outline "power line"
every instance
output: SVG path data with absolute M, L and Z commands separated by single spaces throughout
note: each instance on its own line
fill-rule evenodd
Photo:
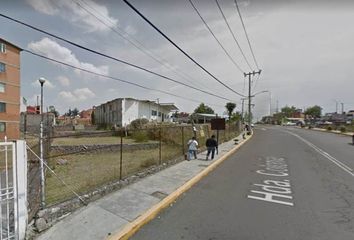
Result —
M 53 37 L 63 41 L 79 48 L 101 56 L 107 58 L 111 59 L 130 66 L 141 70 L 160 77 L 167 80 L 193 89 L 218 98 L 225 100 L 230 100 L 228 99 L 223 97 L 215 94 L 195 87 L 182 82 L 176 80 L 166 76 L 147 69 L 120 59 L 108 55 L 91 49 L 78 44 L 74 42 L 68 40 L 56 35 L 40 29 L 38 28 L 10 17 L 7 16 L 0 13 L 0 16 L 8 19 L 25 26 L 35 30 L 42 33 Z
M 255 56 L 252 46 L 250 42 L 250 40 L 248 36 L 248 34 L 246 30 L 245 26 L 240 10 L 238 6 L 237 0 L 235 0 L 235 2 L 236 8 L 242 24 L 247 40 L 252 56 L 256 66 L 259 71 L 259 67 L 256 59 Z
M 244 72 L 241 68 L 230 55 L 218 39 L 209 26 L 198 10 L 196 6 L 193 4 L 192 0 L 189 0 L 189 1 L 191 5 L 198 15 L 208 30 L 217 42 L 224 52 L 228 57 L 241 73 L 245 73 Z
M 176 94 L 166 91 L 148 87 L 140 84 L 135 83 L 119 78 L 99 73 L 92 71 L 63 62 L 43 55 L 30 51 L 31 50 L 22 49 L 23 52 L 26 52 L 30 54 L 47 60 L 53 62 L 75 69 L 88 73 L 101 77 L 108 78 L 117 81 L 121 82 L 138 87 L 147 90 L 154 91 L 166 94 L 172 96 L 191 101 L 195 102 L 200 103 L 200 100 L 197 100 L 183 96 L 180 96 Z M 232 100 L 228 99 L 226 99 L 230 101 Z M 209 104 L 211 105 L 215 105 L 215 104 Z M 216 106 L 220 106 L 218 105 L 216 105 Z
M 224 20 L 224 21 L 226 24 L 233 38 L 241 53 L 246 62 L 252 72 L 252 68 L 245 55 L 237 39 L 228 22 L 218 1 L 219 0 L 215 0 L 216 3 Z
M 167 40 L 173 45 L 187 57 L 194 63 L 210 76 L 215 80 L 231 91 L 240 96 L 244 97 L 244 95 L 234 90 L 230 87 L 224 83 L 216 77 L 200 64 L 189 55 L 174 42 L 158 28 L 149 20 L 138 10 L 131 4 L 126 0 L 122 0 L 132 9 L 141 17 L 151 26 Z
M 78 2 L 75 1 L 75 0 L 71 0 L 75 3 L 81 8 L 89 14 L 95 18 L 104 25 L 122 38 L 127 41 L 131 44 L 136 48 L 154 60 L 168 69 L 172 71 L 179 76 L 191 84 L 197 87 L 189 78 L 192 78 L 186 74 L 185 73 L 176 71 L 174 68 L 170 66 L 168 62 L 167 62 L 161 58 L 158 57 L 144 47 L 144 45 L 121 28 L 118 26 L 113 27 L 108 24 Z M 83 0 L 78 0 L 83 3 L 89 8 L 93 11 L 95 12 L 108 22 L 113 25 L 113 22 L 105 17 Z M 131 40 L 123 34 L 120 32 L 126 33 L 125 34 L 131 37 L 134 41 Z M 118 29 L 122 32 L 116 30 Z M 192 80 L 196 81 L 195 79 Z

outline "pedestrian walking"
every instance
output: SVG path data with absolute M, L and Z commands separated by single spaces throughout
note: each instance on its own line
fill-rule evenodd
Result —
M 187 146 L 188 144 L 188 159 L 187 159 L 188 161 L 192 159 L 193 155 L 196 160 L 197 158 L 198 143 L 195 137 L 193 137 L 188 141 Z
M 209 137 L 206 141 L 207 153 L 206 159 L 207 161 L 211 152 L 211 157 L 212 161 L 214 159 L 215 151 L 216 149 L 217 151 L 218 145 L 218 144 L 215 138 L 215 135 L 212 135 L 210 139 Z

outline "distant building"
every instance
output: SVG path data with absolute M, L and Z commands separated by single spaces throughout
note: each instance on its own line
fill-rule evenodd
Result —
M 80 118 L 78 119 L 77 120 L 77 124 L 88 125 L 92 125 L 92 117 L 93 109 L 87 109 L 89 110 L 84 110 L 79 113 Z
M 20 139 L 20 55 L 21 49 L 18 47 L 0 38 L 0 140 L 3 140 L 5 136 L 9 139 Z
M 179 110 L 174 104 L 170 103 L 162 103 L 158 104 L 154 101 L 133 99 L 134 98 L 118 98 L 108 102 L 95 107 L 94 112 L 95 125 L 105 124 L 120 127 L 130 124 L 133 120 L 138 119 L 145 118 L 151 121 L 164 122 L 171 121 L 172 119 L 169 114 L 173 111 Z
M 351 123 L 354 122 L 354 110 L 350 110 L 349 112 L 348 110 L 346 117 L 347 123 Z
M 40 114 L 40 106 L 27 106 L 26 109 L 26 113 L 29 114 Z
M 293 113 L 291 117 L 294 118 L 298 118 L 304 120 L 305 116 L 305 115 L 302 111 L 302 109 L 296 109 L 294 113 Z
M 338 113 L 327 113 L 322 117 L 322 121 L 326 121 L 331 122 L 338 125 L 341 124 L 345 124 L 347 121 L 347 114 L 343 113 L 342 114 Z
M 199 113 L 194 113 L 193 112 L 192 117 L 195 123 L 208 123 L 212 121 L 210 120 L 217 118 L 218 116 L 217 114 L 213 114 Z

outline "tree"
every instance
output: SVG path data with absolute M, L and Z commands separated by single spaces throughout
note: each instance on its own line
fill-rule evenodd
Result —
M 75 107 L 72 111 L 71 108 L 69 108 L 68 112 L 65 113 L 65 116 L 75 117 L 76 116 L 79 114 L 79 110 L 76 108 Z
M 72 111 L 70 107 L 68 111 L 69 112 L 67 112 L 63 115 L 68 116 L 72 116 Z
M 231 122 L 241 121 L 242 119 L 241 120 L 242 117 L 240 112 L 235 112 L 237 113 L 233 113 L 230 119 Z
M 54 114 L 55 117 L 58 117 L 59 116 L 59 112 L 57 111 L 56 110 L 54 106 L 49 106 L 49 112 Z
M 230 121 L 231 119 L 231 117 L 233 112 L 236 107 L 236 104 L 231 102 L 227 102 L 229 103 L 226 103 L 225 107 L 227 110 L 229 118 Z
M 296 111 L 296 107 L 292 106 L 293 107 L 286 106 L 282 108 L 281 111 L 284 115 L 286 117 L 292 117 L 293 115 Z
M 203 113 L 210 114 L 214 114 L 214 110 L 208 106 L 203 103 L 201 103 L 194 111 L 194 113 Z
M 322 114 L 322 108 L 320 106 L 316 105 L 311 107 L 310 107 L 305 110 L 305 115 L 308 115 L 315 118 L 320 118 Z
M 79 114 L 79 110 L 76 108 L 75 107 L 72 111 L 72 115 L 70 116 L 74 116 L 74 117 L 78 115 Z

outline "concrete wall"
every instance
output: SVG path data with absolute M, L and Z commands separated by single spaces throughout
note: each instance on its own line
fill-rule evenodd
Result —
M 122 126 L 122 113 L 121 115 L 122 109 L 122 100 L 120 99 L 116 99 L 114 100 L 106 103 L 96 107 L 94 111 L 95 123 L 95 124 L 99 125 L 104 124 Z
M 20 118 L 20 128 L 21 132 L 24 132 L 32 134 L 39 134 L 41 118 L 41 114 L 31 114 L 21 113 Z M 54 119 L 55 118 L 54 114 L 50 113 L 44 113 L 43 120 L 43 125 L 46 133 L 53 125 Z
M 132 121 L 139 118 L 139 102 L 132 99 L 124 99 L 123 102 L 122 107 L 123 105 L 122 114 L 122 126 L 126 126 L 127 125 Z

